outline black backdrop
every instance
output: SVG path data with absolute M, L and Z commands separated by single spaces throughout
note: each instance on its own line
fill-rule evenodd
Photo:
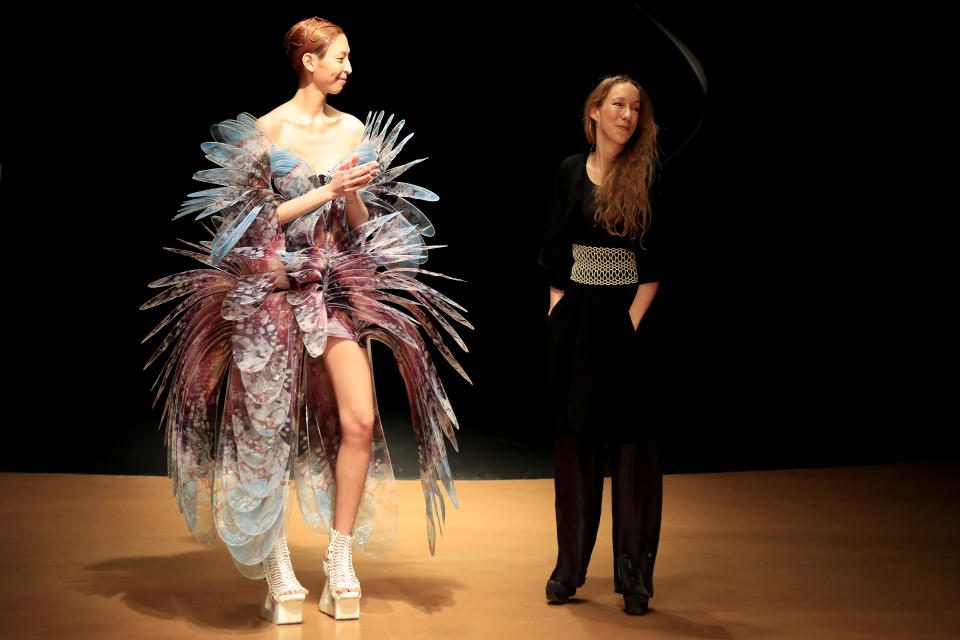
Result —
M 164 473 L 158 410 L 150 410 L 152 373 L 140 369 L 158 342 L 138 343 L 165 312 L 136 310 L 150 294 L 146 282 L 193 265 L 160 249 L 203 233 L 190 220 L 169 221 L 185 194 L 200 187 L 189 176 L 207 165 L 199 149 L 212 123 L 246 110 L 258 116 L 291 97 L 296 84 L 280 45 L 290 23 L 317 13 L 346 27 L 355 73 L 334 106 L 363 118 L 369 108 L 396 112 L 416 134 L 403 156 L 431 158 L 407 174 L 442 197 L 423 208 L 438 229 L 429 268 L 467 280 L 440 286 L 467 307 L 477 330 L 466 334 L 471 353 L 462 359 L 476 384 L 470 387 L 439 363 L 464 431 L 548 443 L 539 419 L 540 357 L 546 301 L 546 279 L 537 264 L 545 193 L 562 158 L 583 148 L 578 110 L 600 75 L 626 71 L 641 80 L 653 99 L 664 150 L 676 149 L 704 113 L 703 127 L 690 145 L 663 169 L 663 218 L 669 230 L 671 274 L 661 289 L 662 339 L 670 356 L 664 371 L 669 469 L 688 471 L 907 460 L 955 456 L 944 430 L 952 421 L 937 408 L 952 384 L 938 366 L 955 355 L 939 337 L 951 318 L 929 273 L 945 270 L 948 257 L 933 226 L 912 214 L 929 208 L 910 173 L 932 162 L 924 148 L 936 135 L 932 110 L 917 111 L 915 98 L 937 70 L 916 50 L 921 40 L 896 19 L 778 4 L 760 11 L 651 2 L 643 6 L 689 46 L 704 65 L 711 90 L 707 100 L 679 52 L 628 2 L 593 2 L 573 13 L 550 4 L 488 3 L 457 11 L 359 3 L 354 7 L 293 3 L 252 13 L 197 7 L 4 19 L 4 120 L 0 193 L 8 241 L 8 451 L 0 470 Z M 402 416 L 405 399 L 399 378 L 383 350 L 376 355 L 377 383 L 384 414 Z

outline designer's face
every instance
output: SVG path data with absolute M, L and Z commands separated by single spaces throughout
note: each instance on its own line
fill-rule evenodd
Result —
M 639 89 L 631 83 L 619 83 L 610 90 L 600 106 L 594 108 L 590 116 L 597 124 L 597 137 L 598 141 L 602 138 L 621 146 L 626 144 L 634 133 L 638 125 L 641 105 Z
M 340 34 L 329 44 L 322 58 L 315 54 L 304 54 L 304 65 L 309 71 L 312 65 L 311 79 L 313 83 L 325 93 L 336 94 L 340 92 L 347 81 L 348 75 L 352 73 L 352 69 L 349 58 L 350 52 L 348 41 L 344 34 Z

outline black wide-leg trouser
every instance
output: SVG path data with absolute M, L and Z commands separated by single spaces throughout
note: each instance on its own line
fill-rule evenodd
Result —
M 614 575 L 615 592 L 627 595 L 653 596 L 653 573 L 660 533 L 662 505 L 662 479 L 659 442 L 655 440 L 607 445 L 614 457 L 612 481 Z M 603 445 L 586 436 L 568 432 L 557 434 L 554 452 L 558 561 L 551 578 L 576 588 L 584 584 L 588 565 L 595 542 L 600 519 L 603 483 Z

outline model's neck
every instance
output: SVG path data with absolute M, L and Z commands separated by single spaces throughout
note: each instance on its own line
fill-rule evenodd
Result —
M 312 121 L 325 115 L 326 104 L 326 94 L 312 85 L 308 85 L 299 88 L 292 99 L 291 102 L 296 108 L 309 116 Z

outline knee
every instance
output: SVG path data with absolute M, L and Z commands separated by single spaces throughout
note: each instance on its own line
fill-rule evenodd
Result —
M 372 438 L 374 418 L 372 408 L 366 409 L 341 410 L 339 415 L 340 419 L 341 433 L 341 439 L 345 442 L 355 444 L 369 444 Z

